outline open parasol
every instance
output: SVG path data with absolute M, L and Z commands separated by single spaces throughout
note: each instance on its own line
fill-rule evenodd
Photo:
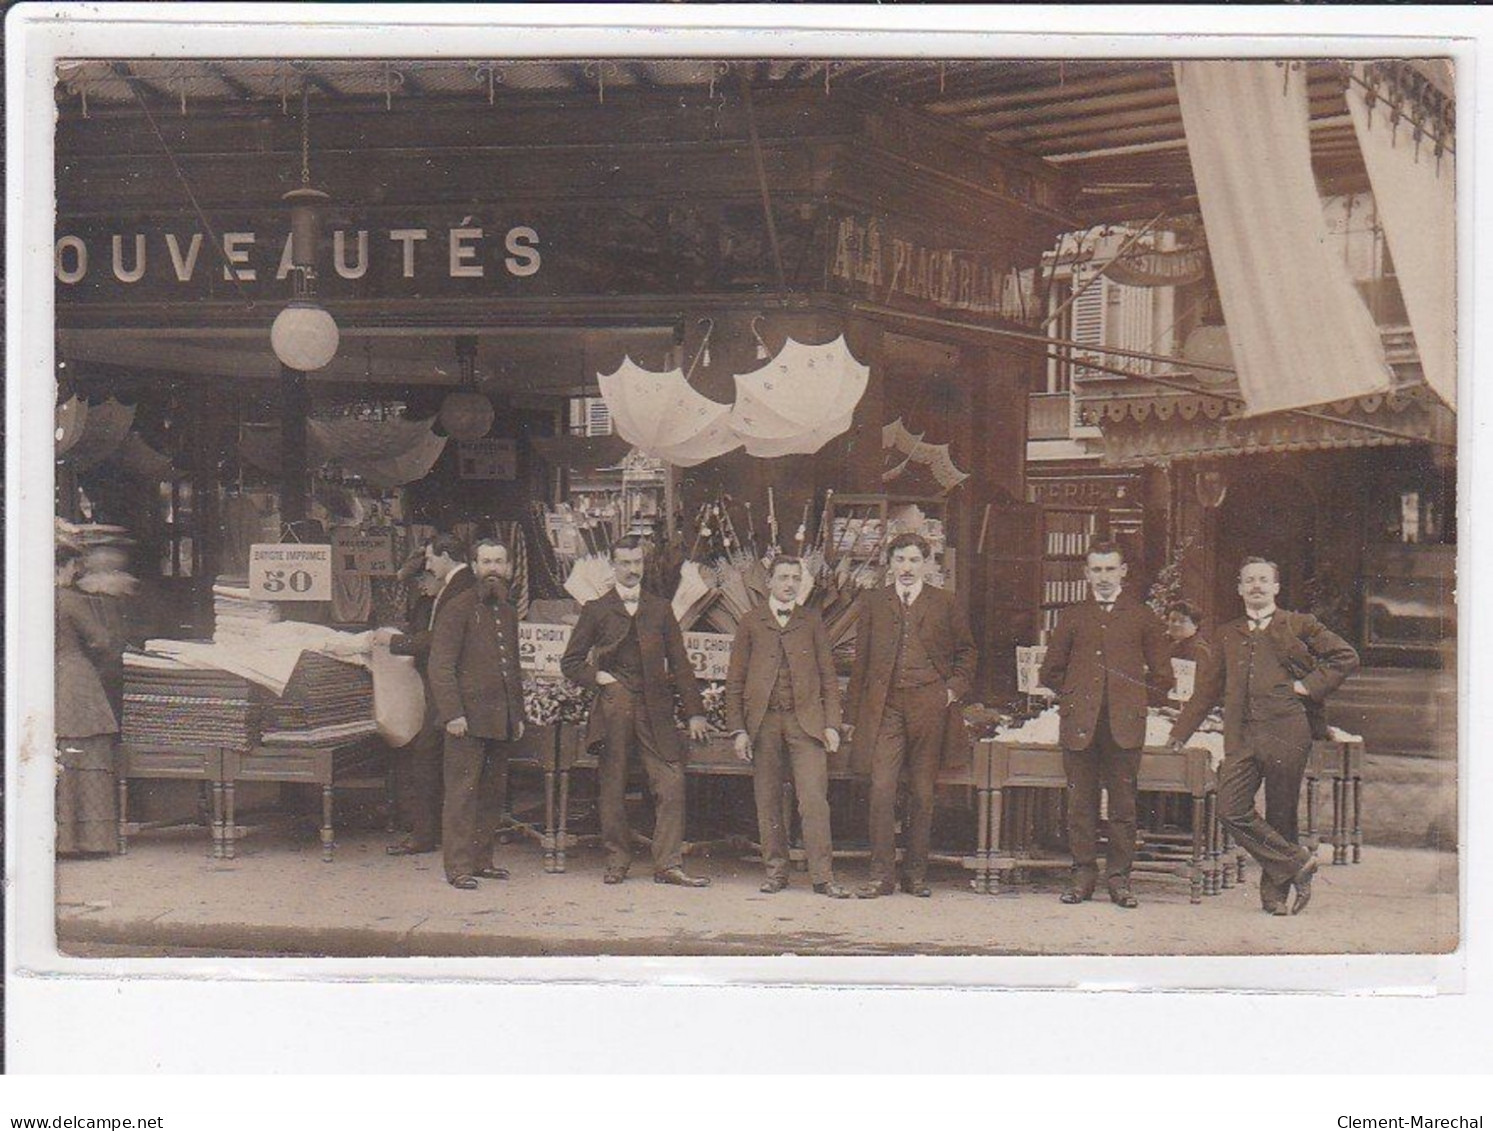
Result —
M 768 458 L 792 454 L 810 454 L 850 428 L 855 409 L 867 387 L 869 369 L 853 357 L 842 335 L 826 345 L 806 345 L 789 338 L 779 354 L 759 368 L 736 376 L 737 397 L 729 418 L 731 427 L 751 455 Z
M 690 467 L 725 453 L 741 445 L 728 424 L 730 408 L 703 396 L 688 384 L 683 372 L 677 368 L 662 372 L 648 371 L 626 357 L 612 374 L 598 374 L 599 387 L 618 433 L 628 442 L 649 455 L 676 466 Z

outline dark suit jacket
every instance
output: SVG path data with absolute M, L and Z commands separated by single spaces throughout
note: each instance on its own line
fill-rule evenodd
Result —
M 643 668 L 644 706 L 660 755 L 670 761 L 682 761 L 686 752 L 675 724 L 674 697 L 676 690 L 688 716 L 704 716 L 705 712 L 695 676 L 684 646 L 683 635 L 669 602 L 644 589 L 635 617 Z M 627 634 L 632 618 L 614 589 L 584 606 L 561 661 L 562 673 L 574 683 L 594 690 L 598 671 L 607 670 L 607 663 Z M 591 709 L 587 735 L 588 746 L 604 740 L 607 733 L 606 704 L 600 696 Z
M 869 766 L 891 686 L 900 633 L 900 610 L 895 584 L 865 593 L 857 624 L 856 655 L 848 692 L 848 715 L 854 725 L 851 762 L 858 768 Z M 971 690 L 979 655 L 966 618 L 961 615 L 951 594 L 925 583 L 910 612 L 918 635 L 935 669 L 958 702 Z
M 494 610 L 481 600 L 476 586 L 469 586 L 457 596 L 441 603 L 432 634 L 428 673 L 430 687 L 435 706 L 435 721 L 441 726 L 464 715 L 470 736 L 488 739 L 515 739 L 518 727 L 525 717 L 519 656 L 517 611 L 503 602 Z
M 795 609 L 786 626 L 782 628 L 769 605 L 764 604 L 748 612 L 738 626 L 732 647 L 725 691 L 726 726 L 731 732 L 746 731 L 754 741 L 761 726 L 786 651 L 795 715 L 803 729 L 818 741 L 827 728 L 839 728 L 841 719 L 839 690 L 826 630 L 819 612 L 800 607 Z
M 424 673 L 427 667 L 432 645 L 434 622 L 445 605 L 462 594 L 474 590 L 476 586 L 475 576 L 469 566 L 455 573 L 434 599 L 431 620 L 426 623 L 411 623 L 409 632 L 392 637 L 389 644 L 390 654 L 414 656 L 417 669 Z
M 1319 704 L 1360 666 L 1356 651 L 1312 615 L 1278 609 L 1263 634 L 1281 664 L 1279 677 L 1263 701 L 1257 700 L 1250 705 L 1255 718 L 1282 718 L 1307 713 L 1307 702 L 1293 690 L 1292 682 L 1299 679 L 1307 689 L 1307 698 Z M 1247 678 L 1246 663 L 1250 631 L 1247 617 L 1224 625 L 1215 636 L 1213 658 L 1199 667 L 1194 696 L 1184 707 L 1173 726 L 1172 738 L 1183 741 L 1192 735 L 1208 711 L 1223 701 L 1226 751 L 1241 746 Z
M 1101 705 L 1107 703 L 1109 728 L 1116 744 L 1125 750 L 1143 747 L 1148 699 L 1152 688 L 1164 691 L 1171 686 L 1170 648 L 1162 623 L 1150 608 L 1123 590 L 1109 614 L 1092 598 L 1061 610 L 1040 671 L 1040 684 L 1058 694 L 1061 746 L 1069 750 L 1087 749 L 1094 741 Z

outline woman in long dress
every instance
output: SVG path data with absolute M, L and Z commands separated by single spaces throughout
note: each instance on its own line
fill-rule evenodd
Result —
M 99 666 L 110 661 L 114 644 L 92 601 L 74 586 L 81 564 L 81 550 L 63 542 L 56 549 L 55 662 L 55 709 L 58 762 L 56 793 L 56 849 L 59 857 L 111 853 L 117 846 L 115 748 L 119 724 L 100 679 Z

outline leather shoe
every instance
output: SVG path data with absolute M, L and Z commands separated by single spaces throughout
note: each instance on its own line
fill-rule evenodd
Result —
M 835 882 L 813 884 L 813 892 L 834 899 L 847 899 L 853 897 L 853 892 Z
M 386 854 L 393 856 L 399 856 L 425 854 L 436 851 L 436 846 L 418 846 L 406 841 L 401 841 L 386 846 Z
M 628 873 L 628 869 L 620 867 L 606 867 L 603 877 L 603 882 L 608 885 L 613 885 L 620 884 L 626 880 Z
M 450 879 L 451 886 L 460 890 L 476 890 L 479 886 L 478 880 L 474 877 L 470 875 L 461 875 Z
M 1089 877 L 1077 877 L 1071 883 L 1069 889 L 1061 895 L 1060 900 L 1063 904 L 1076 905 L 1092 899 L 1096 886 L 1095 880 Z
M 862 886 L 855 891 L 855 897 L 859 899 L 872 899 L 885 896 L 890 896 L 896 894 L 896 885 L 890 882 L 874 882 Z
M 491 866 L 479 870 L 477 874 L 480 878 L 502 881 L 510 879 L 510 874 L 508 870 L 500 867 Z
M 1109 893 L 1112 903 L 1124 909 L 1133 909 L 1138 907 L 1138 901 L 1131 891 L 1128 885 L 1116 884 L 1110 886 Z
M 780 876 L 769 876 L 759 887 L 760 892 L 766 894 L 775 894 L 781 892 L 789 886 L 788 878 Z
M 920 898 L 930 898 L 932 894 L 931 888 L 922 880 L 916 880 L 909 878 L 904 878 L 901 882 L 900 887 L 902 891 Z
M 709 886 L 711 882 L 710 878 L 693 876 L 687 873 L 680 867 L 673 867 L 654 873 L 654 883 L 693 888 L 703 888 Z
M 1305 910 L 1311 899 L 1312 891 L 1312 881 L 1318 867 L 1317 859 L 1312 855 L 1292 879 L 1291 883 L 1296 890 L 1296 895 L 1290 912 L 1293 916 Z
M 1272 916 L 1286 916 L 1289 910 L 1283 902 L 1264 902 L 1261 909 Z

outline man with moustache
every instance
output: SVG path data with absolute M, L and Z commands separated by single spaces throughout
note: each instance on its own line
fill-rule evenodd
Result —
M 951 595 L 924 581 L 932 560 L 930 544 L 920 535 L 905 532 L 894 537 L 888 546 L 893 584 L 867 593 L 858 623 L 856 655 L 849 688 L 853 764 L 871 771 L 870 826 L 872 858 L 870 882 L 855 891 L 858 898 L 876 898 L 896 893 L 895 808 L 898 784 L 905 763 L 908 768 L 910 804 L 902 890 L 925 899 L 932 894 L 926 880 L 936 780 L 951 709 L 972 687 L 978 655 L 968 624 Z
M 401 797 L 412 829 L 407 837 L 386 847 L 387 854 L 399 856 L 433 852 L 440 841 L 444 760 L 442 730 L 435 717 L 434 700 L 429 681 L 428 666 L 434 624 L 443 606 L 476 585 L 475 578 L 466 563 L 466 547 L 462 540 L 448 533 L 438 533 L 425 546 L 417 559 L 413 554 L 400 571 L 401 581 L 418 575 L 431 578 L 435 591 L 429 602 L 414 601 L 407 632 L 392 635 L 388 642 L 391 654 L 411 656 L 425 681 L 426 717 L 419 733 L 404 749 L 407 760 L 401 780 Z
M 762 853 L 767 875 L 759 890 L 771 895 L 787 889 L 789 853 L 782 793 L 785 765 L 791 767 L 813 891 L 831 898 L 848 898 L 851 893 L 833 881 L 827 755 L 839 749 L 840 702 L 838 686 L 825 626 L 818 612 L 798 605 L 804 570 L 799 559 L 778 555 L 769 564 L 769 600 L 743 617 L 733 640 L 725 689 L 727 726 L 733 733 L 737 758 L 754 764 L 755 796 Z
M 506 600 L 510 556 L 503 542 L 489 538 L 476 543 L 472 567 L 476 584 L 443 605 L 437 613 L 429 657 L 429 676 L 437 721 L 444 729 L 444 808 L 442 838 L 445 875 L 452 886 L 465 891 L 477 888 L 479 878 L 508 879 L 507 871 L 492 865 L 493 840 L 502 816 L 510 745 L 524 734 L 524 703 L 519 658 L 517 613 Z
M 1061 610 L 1038 677 L 1042 686 L 1057 693 L 1060 717 L 1060 738 L 1068 787 L 1068 836 L 1075 867 L 1068 890 L 1060 898 L 1067 905 L 1091 900 L 1098 881 L 1097 848 L 1101 784 L 1108 797 L 1107 885 L 1111 902 L 1128 910 L 1139 906 L 1129 884 L 1136 846 L 1136 795 L 1150 689 L 1171 686 L 1172 676 L 1168 643 L 1161 621 L 1146 605 L 1123 589 L 1128 567 L 1121 548 L 1116 543 L 1098 542 L 1088 548 L 1084 572 L 1092 598 Z
M 674 725 L 674 696 L 676 691 L 687 715 L 690 739 L 703 743 L 708 735 L 703 702 L 684 645 L 682 632 L 668 601 L 641 588 L 646 553 L 642 537 L 627 534 L 613 544 L 611 556 L 616 588 L 584 606 L 561 661 L 562 672 L 574 683 L 597 690 L 588 721 L 587 744 L 604 743 L 599 766 L 602 833 L 607 855 L 604 883 L 618 885 L 626 879 L 631 863 L 631 834 L 625 808 L 628 761 L 635 749 L 641 758 L 654 797 L 656 816 L 652 852 L 655 883 L 695 888 L 709 886 L 709 879 L 688 874 L 682 866 L 685 790 L 684 772 L 685 750 Z
M 1247 615 L 1222 627 L 1215 636 L 1215 656 L 1199 669 L 1194 695 L 1180 712 L 1172 731 L 1171 747 L 1180 750 L 1212 707 L 1224 704 L 1225 759 L 1219 773 L 1218 808 L 1220 819 L 1261 867 L 1260 893 L 1263 911 L 1283 917 L 1292 887 L 1296 893 L 1288 914 L 1299 914 L 1310 902 L 1317 863 L 1313 853 L 1298 844 L 1298 804 L 1312 740 L 1311 714 L 1360 664 L 1355 650 L 1312 615 L 1279 609 L 1275 603 L 1280 587 L 1278 566 L 1262 558 L 1250 557 L 1242 564 L 1238 588 Z M 1265 817 L 1255 809 L 1255 797 L 1262 782 L 1265 787 Z

